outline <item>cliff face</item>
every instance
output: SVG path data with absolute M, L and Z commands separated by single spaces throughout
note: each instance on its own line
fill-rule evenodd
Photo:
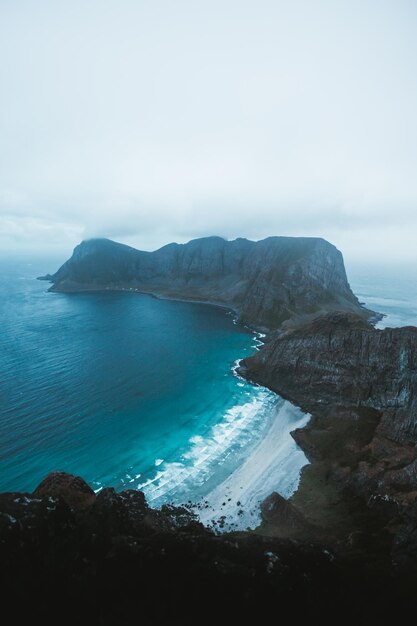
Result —
M 53 282 L 52 291 L 80 291 L 129 289 L 172 298 L 204 301 L 227 306 L 235 310 L 243 322 L 269 329 L 278 327 L 283 321 L 299 316 L 307 316 L 334 310 L 351 310 L 366 319 L 373 314 L 361 306 L 349 287 L 341 253 L 324 239 L 273 237 L 257 242 L 240 239 L 230 242 L 216 236 L 190 241 L 184 245 L 170 244 L 154 252 L 144 252 L 104 239 L 85 241 L 75 248 L 73 255 L 54 275 L 45 277 Z
M 317 413 L 324 404 L 367 406 L 385 413 L 381 429 L 387 437 L 402 444 L 416 442 L 417 433 L 417 327 L 391 328 L 377 330 L 353 315 L 335 313 L 317 319 L 310 324 L 295 331 L 281 334 L 263 347 L 261 351 L 243 362 L 250 377 L 265 384 L 282 395 L 293 398 L 310 412 Z
M 330 532 L 352 536 L 378 514 L 380 527 L 377 534 L 380 539 L 386 534 L 396 561 L 399 544 L 409 560 L 417 556 L 417 534 L 411 529 L 410 516 L 415 516 L 417 493 L 417 452 L 415 444 L 417 433 L 417 327 L 377 330 L 353 315 L 334 313 L 315 320 L 311 325 L 291 331 L 279 333 L 256 354 L 242 361 L 240 372 L 248 378 L 271 388 L 312 414 L 312 419 L 305 429 L 294 431 L 293 436 L 313 463 L 304 470 L 299 490 L 292 499 L 311 523 L 328 525 Z M 357 497 L 363 502 L 359 508 Z

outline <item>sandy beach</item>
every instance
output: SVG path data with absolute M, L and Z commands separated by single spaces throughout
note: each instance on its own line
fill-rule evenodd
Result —
M 296 444 L 290 434 L 292 430 L 305 426 L 311 417 L 286 400 L 277 407 L 275 416 L 265 436 L 252 451 L 248 458 L 227 478 L 205 497 L 201 507 L 197 512 L 203 523 L 224 531 L 233 530 L 243 530 L 256 527 L 260 521 L 260 503 L 274 491 L 288 498 L 298 487 L 300 471 L 308 462 L 303 452 Z

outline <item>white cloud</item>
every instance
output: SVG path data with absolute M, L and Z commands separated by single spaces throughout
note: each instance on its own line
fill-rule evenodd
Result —
M 0 205 L 2 249 L 67 249 L 83 237 L 108 236 L 149 249 L 164 243 L 212 233 L 257 238 L 273 234 L 320 235 L 332 240 L 350 257 L 411 258 L 415 253 L 417 193 L 417 72 L 417 4 L 408 0 L 316 0 L 257 0 L 185 0 L 171 1 L 98 0 L 63 2 L 24 0 L 0 5 L 0 76 L 3 88 L 0 103 Z

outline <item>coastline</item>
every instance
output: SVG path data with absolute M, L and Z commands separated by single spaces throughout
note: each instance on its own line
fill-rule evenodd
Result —
M 298 488 L 301 470 L 308 463 L 308 459 L 292 437 L 290 433 L 296 429 L 305 427 L 311 417 L 294 404 L 276 394 L 277 402 L 268 420 L 269 424 L 259 440 L 250 448 L 237 467 L 200 500 L 190 495 L 194 504 L 184 505 L 193 509 L 202 523 L 218 532 L 237 531 L 257 528 L 261 522 L 261 503 L 275 491 L 286 498 L 291 497 Z M 148 291 L 122 287 L 109 289 L 87 290 L 78 293 L 95 293 L 122 292 L 148 296 L 159 300 L 174 301 L 220 308 L 232 316 L 234 324 L 240 324 L 252 334 L 254 342 L 252 348 L 255 354 L 264 343 L 266 337 L 270 330 L 263 327 L 255 327 L 239 320 L 239 312 L 231 306 L 213 301 L 182 298 Z M 237 372 L 241 359 L 238 359 L 232 367 L 232 374 L 247 384 L 258 385 L 240 376 Z M 150 496 L 145 488 L 145 495 Z M 53 293 L 69 293 L 63 291 Z
M 172 498 L 177 505 L 189 501 L 185 506 L 192 509 L 203 524 L 217 532 L 255 530 L 261 523 L 261 503 L 275 491 L 287 500 L 296 493 L 299 486 L 301 469 L 309 462 L 303 450 L 290 435 L 292 431 L 308 428 L 309 416 L 289 398 L 284 398 L 277 393 L 277 400 L 285 403 L 267 418 L 268 425 L 257 440 L 248 449 L 236 468 L 229 467 L 229 473 L 214 487 L 204 494 L 197 483 L 195 494 L 190 491 L 184 499 Z M 238 311 L 231 306 L 223 303 L 166 294 L 129 287 L 86 290 L 79 292 L 58 291 L 54 293 L 122 292 L 143 295 L 159 300 L 174 301 L 220 308 L 230 315 L 234 324 L 238 324 L 247 329 L 253 336 L 255 353 L 265 341 L 263 332 L 271 333 L 271 329 L 252 325 L 240 320 Z M 150 483 L 160 479 L 175 486 L 182 463 L 173 463 L 160 469 L 162 473 L 168 469 L 164 477 L 160 472 Z M 194 468 L 183 467 L 186 482 L 201 471 L 201 459 L 194 459 Z M 152 506 L 161 507 L 164 503 L 158 497 L 151 497 L 151 493 L 145 488 L 144 491 Z M 254 383 L 238 375 L 236 362 L 231 371 L 246 383 Z M 269 391 L 277 391 L 261 382 L 260 386 Z M 147 483 L 136 488 L 148 487 Z M 222 466 L 224 459 L 218 459 Z M 168 497 L 165 503 L 173 501 Z M 304 318 L 302 325 L 307 322 Z
M 308 423 L 310 416 L 288 401 L 284 400 L 276 404 L 275 414 L 267 431 L 240 466 L 236 469 L 193 508 L 203 524 L 212 527 L 218 532 L 254 529 L 261 523 L 261 513 L 260 506 L 263 500 L 275 491 L 287 499 L 298 489 L 301 469 L 309 462 L 304 453 L 294 440 L 290 433 L 297 428 L 302 428 Z
M 129 287 L 100 287 L 96 288 L 89 286 L 88 288 L 73 290 L 56 290 L 51 287 L 47 290 L 50 293 L 71 295 L 100 293 L 119 292 L 141 295 L 145 295 L 160 300 L 197 304 L 221 308 L 235 316 L 236 323 L 240 323 L 250 331 L 263 334 L 265 337 L 272 329 L 265 326 L 246 323 L 239 320 L 240 312 L 235 308 L 229 304 L 208 300 L 197 299 L 190 296 L 189 298 L 149 291 L 145 291 L 137 288 Z M 37 277 L 36 280 L 51 282 L 49 278 L 43 277 Z
M 53 289 L 54 285 L 46 291 L 53 293 L 64 294 L 68 295 L 72 294 L 77 295 L 79 294 L 119 292 L 150 296 L 154 299 L 212 306 L 226 310 L 235 316 L 236 323 L 240 324 L 251 331 L 267 336 L 278 329 L 274 327 L 258 324 L 253 321 L 241 320 L 240 315 L 240 311 L 231 304 L 224 303 L 212 300 L 203 300 L 192 297 L 194 296 L 182 297 L 171 294 L 165 294 L 161 292 L 148 291 L 132 287 L 118 287 L 114 286 L 110 287 L 94 287 L 90 285 L 86 288 L 68 289 Z M 302 326 L 306 325 L 321 315 L 339 310 L 337 306 L 330 306 L 310 314 L 294 315 L 284 320 L 283 325 L 289 324 L 290 328 L 294 323 L 298 326 Z M 384 314 L 368 309 L 361 304 L 361 309 L 369 314 L 365 318 L 371 325 L 375 325 L 384 318 Z M 37 277 L 36 280 L 51 282 L 50 278 L 42 277 Z
M 236 531 L 255 530 L 261 522 L 261 503 L 275 491 L 288 500 L 298 488 L 302 468 L 309 463 L 303 451 L 292 437 L 291 433 L 306 426 L 311 416 L 289 401 L 267 388 L 247 380 L 237 372 L 241 359 L 237 359 L 231 369 L 232 375 L 254 389 L 252 401 L 243 406 L 238 405 L 231 410 L 251 408 L 251 419 L 249 423 L 239 412 L 230 424 L 237 422 L 227 439 L 228 444 L 216 461 L 216 454 L 210 462 L 226 468 L 236 442 L 233 437 L 237 432 L 248 433 L 248 426 L 252 426 L 255 441 L 246 449 L 237 466 L 232 465 L 220 480 L 207 479 L 202 483 L 201 478 L 206 471 L 207 451 L 220 443 L 218 428 L 224 427 L 224 419 L 219 422 L 208 438 L 200 442 L 198 436 L 184 458 L 194 461 L 189 467 L 182 462 L 170 462 L 152 479 L 136 488 L 143 490 L 148 501 L 153 506 L 159 508 L 166 504 L 185 507 L 196 514 L 200 522 L 217 533 Z M 164 497 L 158 494 L 161 487 L 165 489 L 178 481 L 177 485 L 189 483 L 188 493 L 174 494 L 169 488 Z M 249 329 L 254 341 L 252 348 L 256 353 L 263 344 L 263 333 Z M 253 410 L 260 399 L 255 393 L 256 389 L 274 395 L 273 402 L 268 396 L 263 399 L 264 408 Z M 162 484 L 153 489 L 153 484 L 161 479 Z M 193 489 L 190 481 L 193 477 L 196 482 Z M 245 422 L 243 429 L 239 428 L 239 422 Z M 259 423 L 259 417 L 263 412 L 264 417 Z M 210 486 L 204 489 L 205 482 Z

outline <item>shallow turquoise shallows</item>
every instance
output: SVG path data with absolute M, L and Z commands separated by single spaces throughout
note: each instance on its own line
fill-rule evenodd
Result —
M 277 397 L 271 392 L 244 382 L 233 374 L 234 361 L 254 352 L 256 340 L 253 333 L 233 322 L 233 315 L 224 309 L 209 306 L 159 300 L 148 296 L 128 293 L 64 294 L 47 293 L 48 284 L 35 280 L 36 275 L 55 269 L 51 263 L 36 264 L 22 263 L 1 264 L 0 273 L 1 302 L 0 307 L 0 389 L 1 399 L 0 444 L 0 490 L 32 490 L 49 471 L 62 470 L 83 476 L 96 490 L 106 485 L 119 489 L 144 487 L 149 499 L 154 503 L 206 491 L 230 472 L 262 435 Z

